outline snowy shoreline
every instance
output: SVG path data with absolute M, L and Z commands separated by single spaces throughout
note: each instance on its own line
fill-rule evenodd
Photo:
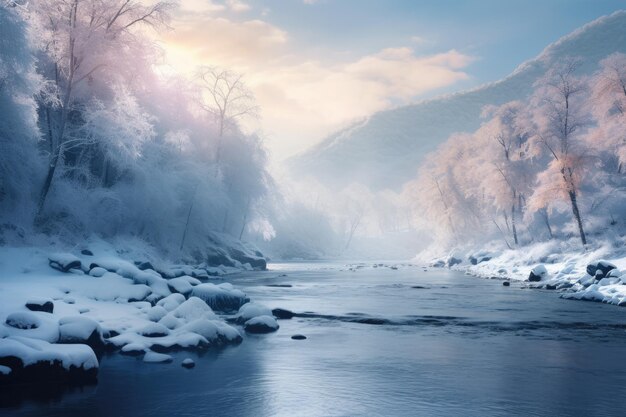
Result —
M 92 242 L 87 249 L 58 252 L 32 247 L 2 247 L 0 254 L 0 386 L 34 382 L 91 383 L 96 381 L 100 358 L 107 352 L 141 356 L 146 363 L 172 362 L 173 358 L 167 352 L 206 350 L 243 342 L 242 332 L 265 333 L 276 331 L 279 326 L 271 310 L 250 300 L 246 294 L 223 280 L 228 274 L 253 269 L 250 265 L 235 267 L 169 264 L 161 261 L 152 263 L 127 253 L 121 256 L 109 243 Z M 193 360 L 185 360 L 179 365 L 193 368 Z
M 622 242 L 600 244 L 583 250 L 575 239 L 566 242 L 552 241 L 538 243 L 519 249 L 500 250 L 489 248 L 482 250 L 456 250 L 444 257 L 431 257 L 428 263 L 430 267 L 447 267 L 476 277 L 498 279 L 509 281 L 524 282 L 528 288 L 554 290 L 560 293 L 560 297 L 566 299 L 601 302 L 619 306 L 626 306 L 626 251 Z M 417 257 L 423 262 L 427 254 Z

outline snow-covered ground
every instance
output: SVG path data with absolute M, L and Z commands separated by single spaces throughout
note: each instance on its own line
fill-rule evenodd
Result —
M 228 273 L 242 270 L 238 268 L 178 265 L 169 264 L 136 247 L 131 250 L 121 250 L 104 241 L 94 240 L 84 246 L 62 251 L 54 248 L 20 247 L 3 247 L 0 251 L 0 382 L 29 381 L 36 379 L 95 379 L 99 357 L 106 350 L 119 350 L 122 354 L 143 355 L 145 362 L 167 362 L 172 360 L 165 352 L 182 349 L 203 349 L 242 342 L 241 332 L 249 329 L 271 331 L 279 328 L 269 309 L 256 304 L 250 304 L 247 295 L 223 280 Z
M 566 242 L 555 240 L 533 244 L 517 249 L 503 251 L 492 248 L 481 250 L 456 250 L 444 257 L 434 258 L 430 256 L 430 266 L 448 267 L 480 277 L 526 282 L 529 287 L 560 291 L 563 298 L 607 303 L 622 306 L 626 305 L 626 243 L 624 239 L 590 245 L 585 249 L 581 248 L 579 240 L 573 239 Z M 422 254 L 415 261 L 425 262 L 429 254 Z

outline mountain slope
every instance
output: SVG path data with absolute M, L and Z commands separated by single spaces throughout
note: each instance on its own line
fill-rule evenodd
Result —
M 418 168 L 425 155 L 432 151 L 453 132 L 476 130 L 480 124 L 480 114 L 483 107 L 490 104 L 498 105 L 512 100 L 523 99 L 531 92 L 533 83 L 552 65 L 567 56 L 578 56 L 583 59 L 581 73 L 589 73 L 597 69 L 597 62 L 613 52 L 626 52 L 626 11 L 619 11 L 610 15 L 597 19 L 548 46 L 539 56 L 523 64 L 505 79 L 472 90 L 441 97 L 394 109 L 377 113 L 366 119 L 328 137 L 318 145 L 286 161 L 292 174 L 303 176 L 312 176 L 333 187 L 339 187 L 355 181 L 365 184 L 375 189 L 397 188 L 415 176 Z

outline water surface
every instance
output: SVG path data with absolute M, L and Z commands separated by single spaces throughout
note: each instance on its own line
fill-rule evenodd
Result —
M 0 414 L 16 416 L 328 416 L 340 415 L 351 416 L 604 416 L 623 415 L 626 409 L 626 309 L 601 304 L 561 300 L 555 292 L 501 286 L 501 281 L 472 278 L 456 272 L 415 268 L 351 268 L 337 264 L 301 264 L 270 264 L 271 271 L 247 273 L 227 279 L 254 299 L 271 307 L 285 308 L 303 314 L 291 320 L 280 320 L 280 331 L 269 335 L 247 335 L 241 345 L 198 355 L 185 352 L 175 353 L 175 362 L 169 365 L 143 364 L 139 359 L 114 355 L 102 359 L 98 386 L 59 393 L 53 400 L 25 400 L 10 408 L 0 408 Z M 188 356 L 197 362 L 193 370 L 180 368 L 180 361 Z M 304 334 L 307 340 L 291 340 L 293 334 Z

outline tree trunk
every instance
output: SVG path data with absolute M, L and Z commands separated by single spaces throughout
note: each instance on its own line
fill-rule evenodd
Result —
M 547 211 L 544 207 L 544 209 L 541 209 L 540 213 L 544 220 L 544 224 L 545 224 L 548 230 L 549 235 L 550 239 L 553 239 L 553 234 L 549 220 L 549 216 Z
M 247 219 L 250 205 L 251 201 L 250 196 L 247 201 L 247 203 L 243 218 L 241 230 L 239 236 L 239 240 L 241 240 L 245 230 L 245 228 L 247 224 Z
M 45 202 L 48 194 L 51 187 L 56 168 L 58 164 L 58 159 L 59 157 L 58 152 L 52 156 L 48 169 L 47 175 L 41 192 L 40 197 L 38 204 L 38 209 L 37 218 L 42 213 Z
M 180 246 L 180 250 L 182 251 L 185 241 L 188 228 L 190 220 L 190 218 L 194 204 L 195 200 L 195 189 L 194 191 L 190 205 L 188 210 L 184 231 L 182 237 Z
M 512 232 L 514 240 L 515 245 L 519 245 L 518 238 L 516 227 L 515 214 L 515 204 L 513 204 L 511 210 L 511 222 Z
M 587 242 L 583 227 L 582 221 L 579 210 L 577 201 L 577 197 L 575 191 L 571 190 L 568 192 L 572 208 L 572 211 L 577 223 L 582 243 L 584 247 L 587 243 Z

